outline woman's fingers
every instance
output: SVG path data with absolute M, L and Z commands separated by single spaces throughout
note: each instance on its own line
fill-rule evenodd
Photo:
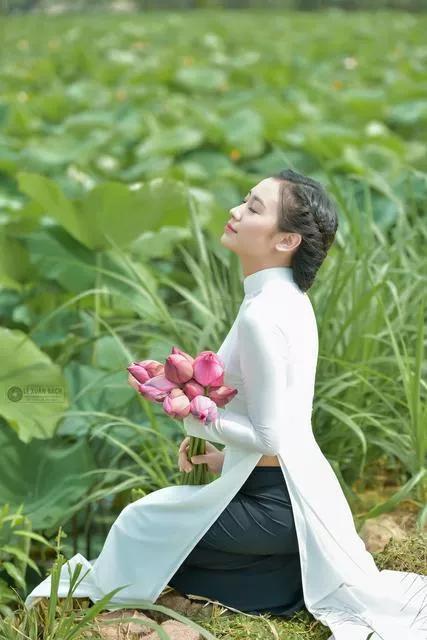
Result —
M 223 457 L 222 452 L 218 451 L 214 452 L 209 452 L 205 454 L 201 454 L 194 456 L 194 464 L 207 464 L 208 470 L 216 474 L 220 474 L 223 464 Z
M 180 445 L 179 450 L 180 452 L 187 448 L 188 444 L 189 446 L 190 436 L 188 436 L 184 438 Z
M 188 453 L 190 437 L 188 435 L 181 443 L 179 448 L 178 463 L 180 471 L 184 471 L 189 472 L 192 470 L 192 465 L 188 458 Z
M 189 472 L 193 469 L 193 465 L 189 459 L 188 455 L 189 449 L 190 436 L 186 436 L 182 441 L 179 447 L 178 462 L 179 467 L 180 471 L 184 471 Z M 206 441 L 206 454 L 213 453 L 223 455 L 221 451 L 212 444 Z M 215 460 L 218 458 L 214 455 Z

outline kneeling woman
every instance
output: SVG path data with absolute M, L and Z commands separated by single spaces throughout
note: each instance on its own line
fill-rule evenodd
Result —
M 298 542 L 292 506 L 284 474 L 277 456 L 280 441 L 286 434 L 286 411 L 295 416 L 295 430 L 308 429 L 306 420 L 301 425 L 285 399 L 289 388 L 295 395 L 290 405 L 300 404 L 300 413 L 306 416 L 311 414 L 317 355 L 317 327 L 311 303 L 306 293 L 333 240 L 337 226 L 336 210 L 319 183 L 288 169 L 257 184 L 240 204 L 230 210 L 231 218 L 220 241 L 239 257 L 244 275 L 243 285 L 245 296 L 236 319 L 219 352 L 224 360 L 224 383 L 240 389 L 227 407 L 237 419 L 231 421 L 222 417 L 203 425 L 191 415 L 183 419 L 187 435 L 261 453 L 259 461 L 236 494 L 188 555 L 168 583 L 182 593 L 204 596 L 245 612 L 289 616 L 305 607 Z M 186 454 L 188 441 L 184 440 L 180 449 L 180 468 L 185 471 L 190 466 Z M 312 200 L 320 205 L 308 210 L 304 203 Z M 214 447 L 219 471 L 222 453 Z M 209 456 L 215 454 L 209 441 Z

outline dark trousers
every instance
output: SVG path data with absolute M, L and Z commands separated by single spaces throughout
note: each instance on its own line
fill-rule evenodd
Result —
M 169 581 L 169 585 L 185 595 L 190 594 L 204 596 L 245 612 L 257 614 L 270 612 L 275 615 L 287 617 L 304 608 L 299 550 L 291 503 L 284 476 L 280 467 L 255 467 L 241 488 L 218 518 L 199 541 Z

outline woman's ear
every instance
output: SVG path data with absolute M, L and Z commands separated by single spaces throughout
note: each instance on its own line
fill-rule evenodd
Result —
M 284 252 L 288 252 L 293 250 L 297 248 L 302 240 L 301 234 L 288 232 L 283 235 L 281 240 L 276 245 L 277 250 Z

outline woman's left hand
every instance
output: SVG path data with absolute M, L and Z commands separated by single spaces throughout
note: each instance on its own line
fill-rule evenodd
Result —
M 201 464 L 206 463 L 210 472 L 216 474 L 220 474 L 223 464 L 225 452 L 218 450 L 212 443 L 206 441 L 206 454 L 199 454 L 192 457 L 191 462 L 188 458 L 188 453 L 190 436 L 186 436 L 181 443 L 179 450 L 178 462 L 180 471 L 190 472 L 193 468 L 192 462 L 195 464 Z

